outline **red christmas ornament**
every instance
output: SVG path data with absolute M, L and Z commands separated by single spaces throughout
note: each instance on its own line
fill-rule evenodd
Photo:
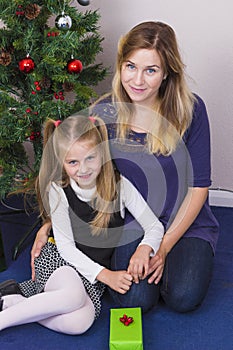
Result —
M 22 59 L 19 63 L 19 67 L 20 71 L 24 72 L 25 73 L 29 73 L 33 71 L 35 67 L 35 64 L 33 60 L 28 56 L 26 58 Z
M 73 59 L 72 57 L 72 59 L 68 61 L 67 66 L 67 71 L 70 73 L 75 73 L 77 74 L 81 72 L 83 67 L 81 61 L 77 59 Z

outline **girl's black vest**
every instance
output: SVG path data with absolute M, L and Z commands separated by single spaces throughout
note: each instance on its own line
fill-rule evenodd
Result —
M 98 263 L 107 268 L 110 268 L 111 257 L 114 251 L 114 249 L 118 244 L 121 235 L 124 222 L 120 215 L 119 211 L 113 214 L 109 224 L 108 229 L 102 232 L 98 235 L 92 235 L 90 227 L 91 227 L 89 223 L 93 220 L 96 215 L 96 211 L 92 207 L 90 202 L 85 202 L 79 199 L 69 184 L 64 190 L 69 204 L 69 212 L 74 239 L 77 248 L 89 257 L 94 261 Z

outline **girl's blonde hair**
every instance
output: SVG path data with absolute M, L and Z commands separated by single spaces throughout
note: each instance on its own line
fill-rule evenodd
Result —
M 180 139 L 191 123 L 195 98 L 189 89 L 185 79 L 184 68 L 185 68 L 180 55 L 175 34 L 172 28 L 165 23 L 149 21 L 137 25 L 133 28 L 124 36 L 119 41 L 115 75 L 113 79 L 112 88 L 112 93 L 113 101 L 117 102 L 118 116 L 118 127 L 117 131 L 118 137 L 125 139 L 129 130 L 130 120 L 135 110 L 131 100 L 124 88 L 121 82 L 121 72 L 123 63 L 127 61 L 134 52 L 140 49 L 156 50 L 160 58 L 164 77 L 158 93 L 154 100 L 154 118 L 152 118 L 152 123 L 150 131 L 147 135 L 147 148 L 149 152 L 166 155 L 171 154 L 175 149 Z
M 96 185 L 96 195 L 94 207 L 97 213 L 92 223 L 92 234 L 99 234 L 103 229 L 107 228 L 115 206 L 115 200 L 117 196 L 117 185 L 119 178 L 119 174 L 114 170 L 110 155 L 107 130 L 105 125 L 101 119 L 97 117 L 88 117 L 76 114 L 66 118 L 58 127 L 54 120 L 48 119 L 44 126 L 44 146 L 39 175 L 36 182 L 36 191 L 40 210 L 40 214 L 44 219 L 51 214 L 50 210 L 48 197 L 51 184 L 53 182 L 62 187 L 65 187 L 70 184 L 70 180 L 63 167 L 65 157 L 71 146 L 78 141 L 89 141 L 94 147 L 99 145 L 102 159 L 102 165 L 100 173 L 97 178 Z

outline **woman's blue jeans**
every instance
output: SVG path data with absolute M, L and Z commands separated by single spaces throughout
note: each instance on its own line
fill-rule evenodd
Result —
M 141 280 L 139 284 L 133 283 L 130 290 L 125 294 L 121 294 L 109 289 L 110 294 L 119 307 L 141 307 L 144 313 L 157 304 L 160 296 L 161 296 L 167 306 L 178 312 L 187 312 L 196 309 L 202 302 L 207 292 L 209 284 L 211 279 L 213 266 L 213 251 L 209 243 L 203 239 L 195 238 L 181 238 L 167 256 L 164 270 L 161 282 L 157 285 L 148 283 L 147 279 Z M 112 270 L 127 270 L 129 260 L 141 239 L 139 239 L 133 242 L 116 248 L 112 258 Z

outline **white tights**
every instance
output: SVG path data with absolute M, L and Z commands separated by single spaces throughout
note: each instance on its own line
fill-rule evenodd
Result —
M 57 269 L 49 278 L 42 293 L 26 298 L 21 295 L 9 295 L 2 297 L 3 301 L 3 310 L 0 314 L 0 330 L 13 326 L 19 325 L 32 322 L 38 322 L 42 325 L 50 329 L 67 334 L 75 335 L 84 333 L 94 322 L 95 312 L 94 306 L 87 293 L 80 278 L 73 268 L 68 266 L 64 266 Z

